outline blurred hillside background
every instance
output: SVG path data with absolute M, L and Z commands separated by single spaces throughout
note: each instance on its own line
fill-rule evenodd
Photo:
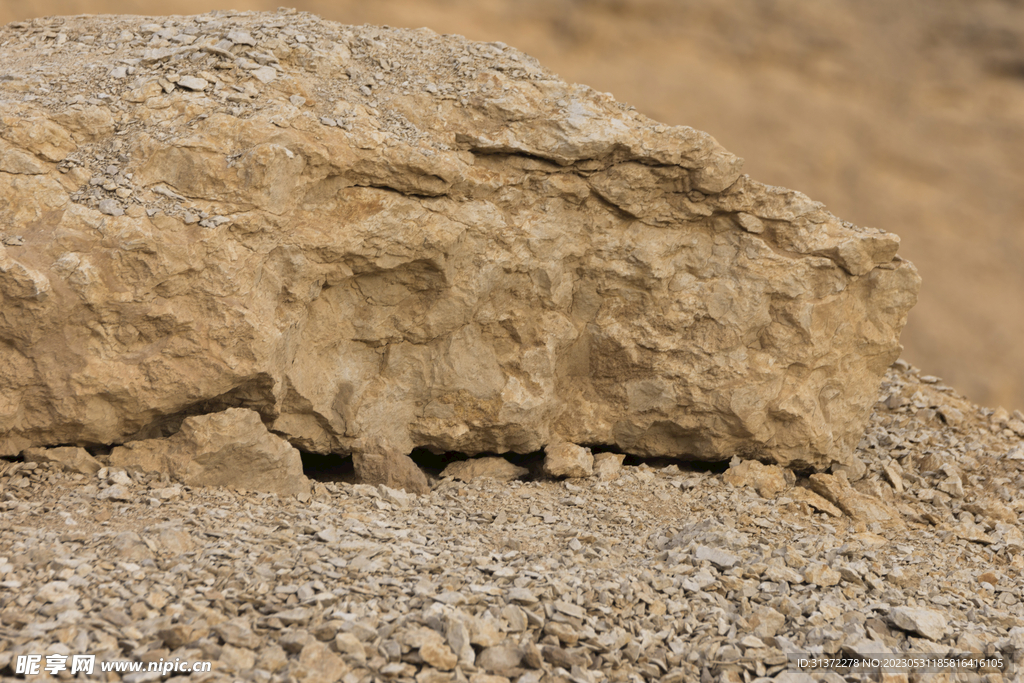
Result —
M 901 255 L 917 264 L 925 283 L 904 335 L 905 358 L 985 405 L 1024 409 L 1024 0 L 483 0 L 289 0 L 294 6 L 343 23 L 419 27 L 517 46 L 565 79 L 609 92 L 655 119 L 709 131 L 728 149 L 746 159 L 746 171 L 760 181 L 801 190 L 845 220 L 894 232 L 902 237 Z M 0 24 L 39 16 L 92 13 L 191 14 L 217 9 L 276 10 L 277 0 L 0 0 Z

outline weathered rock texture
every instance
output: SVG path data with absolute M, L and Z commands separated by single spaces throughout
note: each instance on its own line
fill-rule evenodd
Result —
M 165 472 L 186 484 L 222 486 L 290 495 L 309 494 L 310 484 L 303 473 L 300 453 L 284 440 L 268 432 L 256 411 L 233 408 L 215 414 L 195 416 L 183 420 L 180 431 L 168 438 L 134 441 L 113 449 L 108 459 L 111 466 L 148 472 Z
M 501 481 L 510 481 L 528 475 L 529 469 L 515 465 L 504 458 L 496 457 L 479 457 L 468 460 L 454 462 L 446 466 L 439 478 L 451 478 L 467 482 L 480 478 L 489 478 Z
M 899 353 L 898 336 L 920 284 L 914 266 L 896 257 L 897 236 L 844 223 L 798 192 L 763 185 L 741 174 L 741 161 L 703 132 L 655 123 L 605 94 L 563 82 L 514 49 L 421 31 L 345 27 L 302 14 L 214 14 L 190 18 L 82 17 L 66 20 L 57 39 L 12 28 L 0 29 L 0 229 L 9 236 L 0 256 L 0 454 L 46 445 L 120 443 L 174 433 L 186 417 L 242 406 L 259 412 L 264 424 L 299 448 L 324 453 L 403 454 L 418 445 L 441 451 L 534 451 L 550 443 L 614 444 L 627 453 L 709 459 L 742 456 L 819 468 L 845 461 L 861 435 L 881 374 Z
M 39 448 L 28 449 L 22 453 L 26 462 L 47 463 L 58 463 L 64 470 L 85 474 L 95 474 L 104 466 L 84 449 L 75 447 L 60 447 L 51 449 Z

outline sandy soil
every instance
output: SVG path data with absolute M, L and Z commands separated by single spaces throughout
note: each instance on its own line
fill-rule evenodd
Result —
M 1024 231 L 1024 4 L 1018 0 L 865 0 L 737 0 L 726 4 L 693 0 L 457 0 L 291 0 L 295 6 L 341 22 L 430 27 L 441 33 L 459 33 L 473 39 L 504 41 L 530 53 L 567 80 L 588 83 L 667 123 L 688 125 L 711 132 L 729 149 L 747 159 L 747 170 L 757 179 L 802 190 L 847 220 L 894 231 L 904 239 L 901 253 L 918 265 L 926 283 L 904 336 L 907 358 L 984 404 L 1024 409 Z M 154 4 L 139 0 L 7 0 L 0 5 L 0 23 L 37 16 L 88 13 L 154 13 Z M 273 10 L 280 0 L 168 0 L 157 6 L 166 13 L 191 14 L 222 8 Z

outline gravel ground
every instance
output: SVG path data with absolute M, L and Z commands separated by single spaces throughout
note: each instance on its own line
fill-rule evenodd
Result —
M 797 663 L 798 656 L 989 655 L 1018 666 L 1024 653 L 1021 510 L 1024 456 L 1022 415 L 975 407 L 937 380 L 899 362 L 888 374 L 859 452 L 866 471 L 846 473 L 859 495 L 899 514 L 888 522 L 832 509 L 808 493 L 813 482 L 800 473 L 787 474 L 786 488 L 765 499 L 754 487 L 725 483 L 730 474 L 680 465 L 623 467 L 616 480 L 436 481 L 429 496 L 336 481 L 319 482 L 307 502 L 260 493 L 184 487 L 157 476 L 106 468 L 93 477 L 33 463 L 0 460 L 0 677 L 18 680 L 18 655 L 66 655 L 67 669 L 54 676 L 70 679 L 71 655 L 96 655 L 96 671 L 83 680 L 417 681 L 532 682 L 821 680 L 877 680 L 879 674 L 814 671 Z M 179 662 L 178 672 L 101 673 L 102 661 Z M 1014 670 L 910 676 L 910 680 L 1015 680 Z M 182 673 L 180 664 L 212 661 L 210 672 Z M 886 674 L 885 681 L 909 680 L 906 674 Z

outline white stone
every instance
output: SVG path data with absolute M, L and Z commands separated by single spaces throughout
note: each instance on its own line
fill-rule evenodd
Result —
M 889 614 L 890 621 L 897 627 L 904 630 L 915 632 L 926 638 L 936 641 L 941 640 L 947 630 L 947 618 L 941 613 L 932 609 L 908 607 L 896 607 Z

